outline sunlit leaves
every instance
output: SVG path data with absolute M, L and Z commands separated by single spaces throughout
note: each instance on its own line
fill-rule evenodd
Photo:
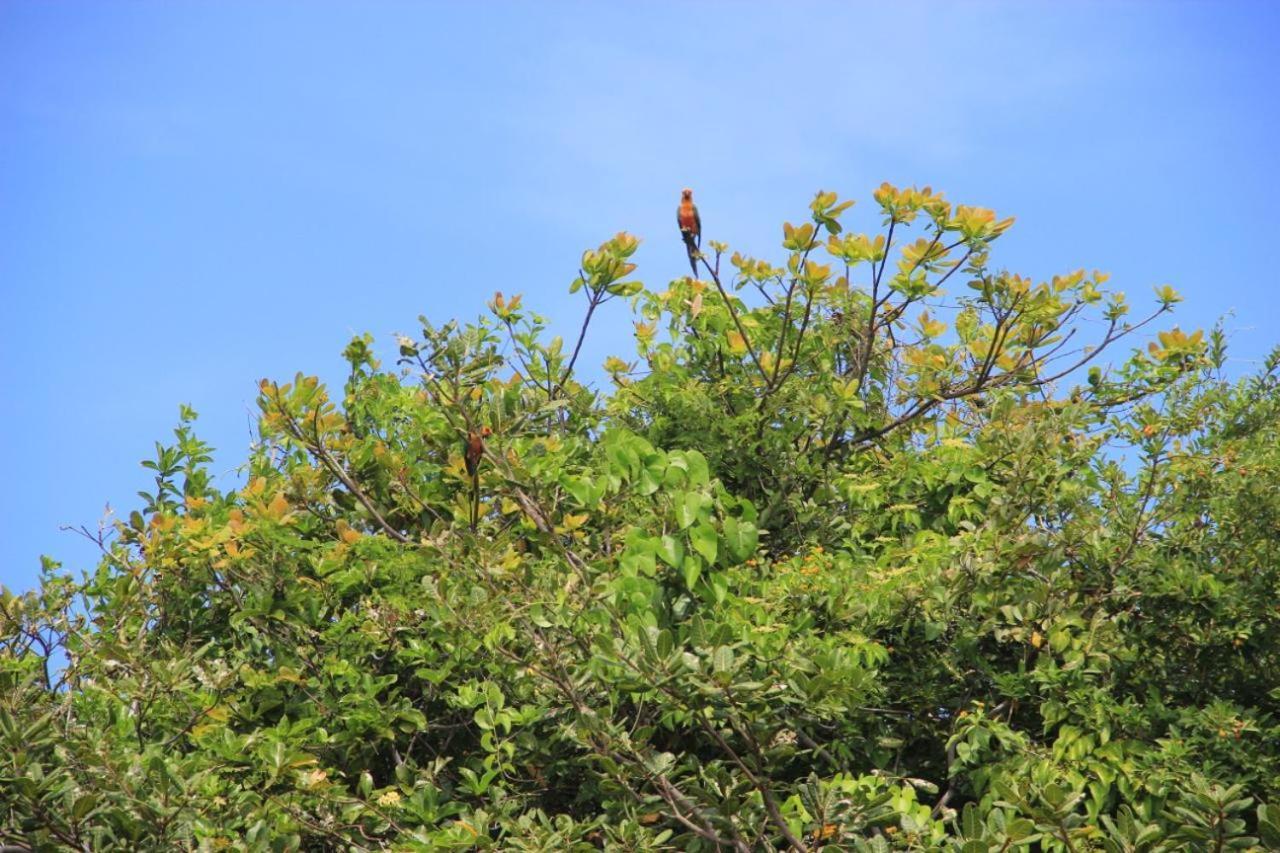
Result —
M 953 216 L 947 221 L 946 230 L 957 231 L 966 242 L 989 241 L 1001 235 L 1013 225 L 1014 221 L 1012 217 L 997 221 L 995 212 L 984 208 L 961 205 L 956 208 Z
M 917 321 L 922 336 L 926 338 L 932 338 L 937 337 L 945 332 L 947 328 L 947 323 L 932 318 L 928 311 L 921 313 Z
M 886 182 L 873 192 L 873 197 L 884 213 L 886 223 L 907 224 L 915 220 L 922 211 L 937 224 L 948 222 L 951 209 L 951 205 L 942 198 L 941 194 L 935 194 L 929 186 L 919 189 L 914 187 L 899 189 Z
M 1170 286 L 1166 285 L 1155 288 L 1155 294 L 1161 305 L 1166 307 L 1170 307 L 1175 304 L 1182 301 L 1182 296 Z
M 832 235 L 838 234 L 842 229 L 839 219 L 840 215 L 855 203 L 851 199 L 839 203 L 837 193 L 825 191 L 819 191 L 810 205 L 815 223 L 824 228 Z
M 848 234 L 843 237 L 832 236 L 825 245 L 828 252 L 833 256 L 843 261 L 853 264 L 865 261 L 875 263 L 884 258 L 886 243 L 885 235 L 877 235 L 873 238 L 863 234 Z
M 792 251 L 805 251 L 812 245 L 815 231 L 814 226 L 809 224 L 803 224 L 797 227 L 784 222 L 783 230 L 784 234 L 783 247 Z
M 1157 340 L 1148 344 L 1148 350 L 1156 360 L 1167 362 L 1185 362 L 1200 357 L 1205 349 L 1203 330 L 1197 330 L 1189 335 L 1175 326 L 1173 329 L 1157 332 Z
M 596 294 L 607 293 L 614 296 L 631 296 L 643 289 L 641 282 L 626 280 L 627 276 L 636 269 L 636 265 L 628 260 L 638 247 L 639 239 L 625 232 L 619 232 L 615 237 L 601 244 L 598 249 L 584 252 L 580 261 L 581 275 L 571 282 L 570 292 L 575 293 L 584 287 Z

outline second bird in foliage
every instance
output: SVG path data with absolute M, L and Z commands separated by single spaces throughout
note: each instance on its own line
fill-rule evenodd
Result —
M 470 526 L 473 532 L 477 528 L 479 505 L 479 466 L 485 451 L 484 439 L 492 434 L 489 426 L 484 426 L 478 431 L 468 431 L 464 449 L 464 461 L 467 472 L 471 479 L 471 511 Z

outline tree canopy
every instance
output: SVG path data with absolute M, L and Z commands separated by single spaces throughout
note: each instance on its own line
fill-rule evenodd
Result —
M 841 223 L 852 202 L 818 192 L 803 223 L 783 225 L 782 257 L 771 262 L 704 240 L 698 271 L 657 291 L 632 278 L 637 239 L 623 232 L 583 255 L 570 290 L 583 296 L 585 320 L 569 345 L 517 296 L 495 295 L 476 324 L 422 322 L 383 366 L 367 334 L 346 345 L 349 378 L 335 393 L 310 376 L 261 383 L 259 432 L 236 489 L 219 488 L 190 410 L 147 466 L 156 482 L 137 509 L 93 536 L 103 551 L 95 570 L 73 574 L 48 559 L 39 589 L 0 595 L 0 841 L 21 849 L 445 850 L 452 849 L 1110 851 L 1280 849 L 1280 687 L 1280 349 L 1251 377 L 1224 379 L 1225 336 L 1161 326 L 1179 295 L 1158 287 L 1150 314 L 1136 319 L 1102 272 L 1071 271 L 1040 283 L 993 265 L 993 246 L 1014 222 L 931 191 L 883 185 L 872 194 L 881 232 L 851 234 Z M 607 359 L 605 388 L 584 384 L 577 362 L 598 310 L 634 311 L 634 350 Z

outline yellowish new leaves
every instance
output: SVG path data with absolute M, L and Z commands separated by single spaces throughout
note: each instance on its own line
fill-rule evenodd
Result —
M 626 260 L 638 249 L 639 239 L 625 232 L 620 232 L 594 250 L 583 252 L 580 265 L 582 274 L 571 283 L 569 292 L 575 292 L 585 285 L 592 290 L 608 289 L 629 295 L 641 289 L 642 285 L 638 282 L 626 282 L 621 280 L 636 269 L 636 265 Z
M 836 216 L 854 205 L 854 201 L 850 200 L 837 205 L 838 195 L 835 191 L 818 191 L 810 205 L 811 209 L 815 214 L 820 213 L 830 216 Z
M 274 521 L 281 522 L 285 521 L 290 513 L 290 505 L 283 493 L 277 492 L 268 504 L 266 508 L 266 513 L 267 517 Z
M 616 378 L 618 374 L 628 373 L 632 366 L 617 356 L 609 356 L 604 363 L 605 370 Z
M 783 247 L 793 251 L 805 251 L 811 247 L 816 227 L 808 223 L 798 226 L 794 226 L 789 223 L 784 223 L 783 229 L 784 233 Z
M 930 270 L 937 268 L 940 261 L 944 260 L 951 250 L 939 240 L 922 238 L 902 247 L 902 258 L 899 267 L 904 270 L 920 267 Z
M 948 222 L 947 230 L 957 230 L 966 241 L 985 241 L 994 239 L 1009 229 L 1015 223 L 1013 216 L 997 222 L 994 211 L 984 208 L 959 205 Z
M 656 323 L 648 323 L 637 321 L 633 323 L 637 339 L 646 344 L 651 342 L 656 332 Z
M 806 261 L 802 277 L 807 285 L 811 287 L 818 287 L 825 283 L 830 277 L 832 270 L 831 265 L 822 265 L 810 260 Z
M 497 291 L 492 299 L 489 303 L 490 310 L 500 319 L 504 321 L 512 320 L 517 317 L 517 311 L 522 300 L 522 294 L 514 295 L 509 302 L 505 300 L 501 291 Z
M 783 272 L 766 261 L 743 256 L 736 251 L 730 258 L 730 263 L 738 269 L 742 277 L 747 279 L 761 282 L 776 277 Z
M 335 527 L 341 541 L 348 544 L 352 544 L 361 538 L 360 532 L 353 529 L 349 525 L 345 520 L 339 519 L 336 523 Z
M 928 311 L 923 311 L 918 318 L 918 323 L 922 336 L 926 338 L 934 338 L 944 333 L 947 328 L 947 324 L 943 321 L 932 318 Z
M 582 527 L 587 522 L 589 515 L 585 514 L 567 514 L 563 516 L 561 524 L 556 526 L 556 532 L 561 534 L 568 533 L 575 531 Z
M 876 235 L 873 239 L 865 234 L 849 234 L 842 237 L 833 236 L 827 241 L 826 248 L 829 254 L 849 264 L 854 264 L 866 261 L 877 263 L 884 257 L 886 243 L 884 235 Z
M 928 186 L 918 189 L 914 187 L 899 189 L 886 182 L 873 192 L 873 196 L 886 215 L 886 221 L 898 224 L 911 223 L 922 210 L 939 225 L 948 219 L 950 212 L 950 204 L 943 199 L 941 194 L 935 194 Z
M 947 366 L 948 360 L 944 351 L 939 347 L 919 348 L 913 348 L 903 350 L 903 359 L 909 366 L 924 371 L 934 371 L 943 369 Z
M 1157 333 L 1157 342 L 1151 342 L 1148 346 L 1148 350 L 1155 359 L 1162 361 L 1174 361 L 1201 356 L 1205 348 L 1202 330 L 1198 330 L 1189 335 L 1176 326 L 1172 329 Z
M 1155 294 L 1162 306 L 1171 306 L 1183 300 L 1182 296 L 1172 287 L 1168 285 L 1154 288 Z
M 838 220 L 839 216 L 854 204 L 852 200 L 839 203 L 837 193 L 828 191 L 819 191 L 810 205 L 814 221 L 818 225 L 826 228 L 829 234 L 839 234 L 842 228 Z

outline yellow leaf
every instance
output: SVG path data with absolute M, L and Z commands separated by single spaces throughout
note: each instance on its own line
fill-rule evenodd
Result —
M 1041 648 L 1043 644 L 1043 635 L 1038 631 L 1034 631 L 1030 639 L 1030 643 L 1037 649 Z
M 557 532 L 569 532 L 575 530 L 583 525 L 588 518 L 588 514 L 578 514 L 576 515 L 565 515 L 562 520 L 562 524 L 557 527 Z
M 519 566 L 520 562 L 520 556 L 513 548 L 509 546 L 503 556 L 499 564 L 500 568 L 506 571 L 509 571 Z
M 731 352 L 736 355 L 741 355 L 746 353 L 747 349 L 744 337 L 738 331 L 730 331 L 727 336 Z
M 925 336 L 931 338 L 936 337 L 946 332 L 947 324 L 940 320 L 933 319 L 928 312 L 922 312 L 919 321 L 920 329 Z
M 282 521 L 289 510 L 289 504 L 282 492 L 278 492 L 267 506 L 267 513 L 269 517 L 277 521 Z
M 302 786 L 306 788 L 315 788 L 324 784 L 327 780 L 327 772 L 322 769 L 315 769 L 307 771 L 301 772 L 299 776 Z
M 277 671 L 276 678 L 276 682 L 303 683 L 301 676 L 297 670 L 291 667 L 283 666 Z
M 339 536 L 342 541 L 349 544 L 356 542 L 361 538 L 361 534 L 357 531 L 351 528 L 345 520 L 338 520 L 335 525 Z

